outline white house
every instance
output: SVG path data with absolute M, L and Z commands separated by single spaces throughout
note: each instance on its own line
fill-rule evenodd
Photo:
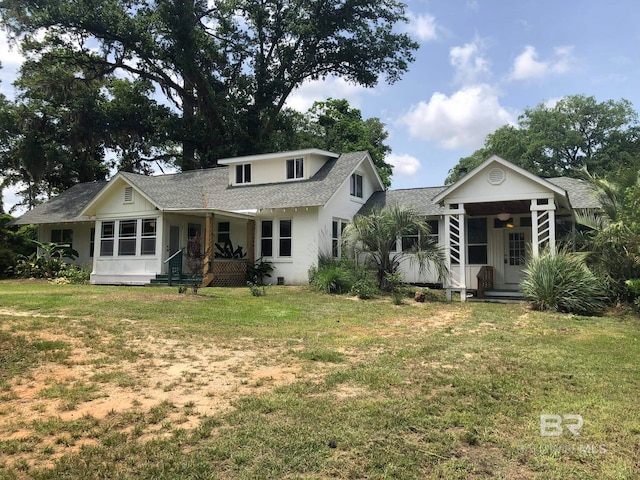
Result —
M 308 282 L 308 270 L 321 254 L 339 253 L 342 227 L 357 213 L 372 194 L 384 188 L 368 152 L 338 154 L 315 149 L 302 150 L 219 160 L 221 167 L 169 175 L 149 176 L 120 172 L 108 182 L 96 182 L 76 185 L 60 195 L 28 212 L 13 223 L 20 224 L 38 224 L 41 241 L 68 241 L 79 254 L 77 262 L 91 267 L 91 284 L 146 285 L 158 275 L 169 273 L 169 258 L 186 247 L 189 239 L 200 234 L 207 257 L 204 285 L 245 285 L 246 261 L 212 257 L 218 250 L 216 246 L 229 243 L 234 251 L 240 247 L 245 260 L 265 259 L 275 266 L 272 281 L 289 284 L 300 284 Z
M 599 208 L 596 194 L 586 182 L 570 178 L 541 179 L 495 155 L 451 186 L 386 191 L 367 152 L 339 154 L 314 149 L 223 159 L 220 167 L 169 175 L 149 176 L 120 172 L 108 182 L 79 184 L 15 220 L 17 224 L 38 224 L 41 241 L 70 241 L 80 255 L 77 261 L 92 268 L 91 283 L 142 285 L 169 271 L 169 258 L 186 247 L 190 238 L 201 235 L 206 254 L 204 285 L 243 284 L 246 261 L 212 257 L 216 244 L 238 246 L 245 260 L 266 259 L 275 267 L 271 281 L 287 284 L 302 284 L 308 282 L 308 270 L 322 254 L 340 255 L 342 229 L 355 215 L 392 204 L 404 204 L 425 217 L 447 254 L 450 276 L 443 282 L 449 296 L 458 291 L 463 301 L 468 291 L 483 292 L 486 288 L 517 290 L 528 253 L 535 255 L 546 245 L 554 246 L 558 239 L 574 226 L 575 210 Z M 437 283 L 435 275 L 420 276 L 410 265 L 403 265 L 406 281 L 417 283 Z M 409 248 L 413 241 L 410 235 L 397 241 L 397 248 Z

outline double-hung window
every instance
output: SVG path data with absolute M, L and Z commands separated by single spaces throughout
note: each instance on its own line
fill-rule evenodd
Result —
M 482 265 L 487 263 L 487 219 L 483 217 L 484 218 L 469 218 L 467 221 L 467 264 L 471 265 L 478 264 Z
M 292 220 L 288 219 L 281 220 L 263 220 L 261 223 L 261 236 L 260 240 L 261 256 L 266 257 L 292 257 Z M 278 248 L 276 252 L 274 245 Z
M 137 220 L 121 220 L 119 223 L 119 230 L 118 253 L 119 256 L 129 256 L 136 255 Z
M 341 258 L 342 254 L 342 235 L 347 223 L 345 220 L 335 219 L 332 222 L 332 256 L 335 258 Z
M 261 223 L 261 255 L 264 257 L 273 257 L 273 220 L 263 220 Z
M 100 250 L 100 256 L 113 256 L 114 254 L 115 225 L 115 221 L 103 221 L 101 225 Z
M 353 173 L 350 178 L 350 195 L 360 198 L 363 198 L 363 178 L 361 174 Z
M 241 164 L 236 166 L 236 184 L 251 183 L 251 164 Z
M 55 229 L 51 231 L 51 242 L 55 243 L 68 245 L 68 248 L 72 248 L 73 238 L 73 229 Z
M 291 159 L 286 160 L 286 179 L 298 179 L 303 178 L 304 174 L 303 162 L 303 158 L 297 158 Z
M 141 255 L 155 255 L 156 251 L 156 230 L 157 224 L 156 219 L 143 219 L 142 222 L 141 250 Z
M 279 257 L 292 257 L 292 220 L 279 220 Z

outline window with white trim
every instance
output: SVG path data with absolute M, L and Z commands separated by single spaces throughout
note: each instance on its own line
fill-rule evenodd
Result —
M 296 158 L 294 159 L 290 159 L 286 160 L 286 179 L 298 179 L 303 178 L 304 174 L 303 158 Z
M 261 256 L 266 257 L 273 257 L 273 220 L 263 220 L 261 223 Z
M 363 198 L 363 176 L 359 174 L 355 173 L 350 176 L 350 195 L 360 198 Z
M 481 218 L 467 218 L 467 264 L 472 265 L 482 265 L 486 264 L 488 255 L 487 252 L 488 237 L 487 232 L 487 219 L 483 217 Z
M 333 258 L 342 258 L 342 236 L 345 228 L 347 224 L 347 221 L 340 219 L 334 219 L 332 222 L 332 254 Z
M 101 225 L 100 256 L 114 256 L 115 227 L 115 221 L 103 221 Z
M 118 238 L 118 256 L 131 256 L 136 255 L 136 253 L 137 220 L 120 220 L 119 223 Z
M 66 244 L 70 248 L 72 248 L 73 240 L 73 229 L 55 229 L 51 231 L 51 242 L 59 244 Z
M 240 164 L 236 166 L 236 184 L 251 183 L 251 164 Z
M 292 257 L 292 222 L 289 218 L 289 220 L 279 220 L 279 257 Z
M 220 245 L 224 245 L 230 242 L 230 222 L 218 222 L 217 235 L 217 241 Z
M 288 258 L 292 256 L 292 219 L 281 219 L 279 220 L 265 220 L 261 221 L 260 232 L 260 253 L 262 257 Z
M 156 239 L 157 219 L 143 219 L 142 222 L 141 247 L 141 255 L 156 255 Z

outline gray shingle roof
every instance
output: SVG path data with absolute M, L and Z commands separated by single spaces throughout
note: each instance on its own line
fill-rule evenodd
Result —
M 565 177 L 557 177 L 546 179 L 550 182 L 566 191 L 572 208 L 577 209 L 597 209 L 601 208 L 601 204 L 598 198 L 597 190 L 588 182 L 580 179 Z
M 89 217 L 80 217 L 79 213 L 98 192 L 108 183 L 103 181 L 101 182 L 90 182 L 78 184 L 72 187 L 46 202 L 32 209 L 11 222 L 16 225 L 42 224 L 62 223 L 84 221 L 89 221 Z
M 124 172 L 119 173 L 132 185 L 141 191 L 159 208 L 164 210 L 183 209 L 199 209 L 240 210 L 274 208 L 288 208 L 325 205 L 349 176 L 367 156 L 366 152 L 343 153 L 338 159 L 331 159 L 312 177 L 307 180 L 260 185 L 229 186 L 228 167 L 213 168 L 166 175 L 148 176 Z M 76 185 L 56 197 L 26 213 L 13 222 L 18 225 L 31 224 L 61 223 L 79 221 L 89 221 L 88 217 L 77 216 L 108 182 L 90 182 Z
M 338 159 L 331 159 L 312 177 L 307 180 L 258 185 L 229 186 L 228 167 L 222 167 L 176 174 L 150 177 L 131 173 L 122 173 L 124 178 L 147 195 L 160 209 L 195 209 L 206 208 L 224 210 L 239 210 L 273 208 L 288 208 L 324 205 L 355 169 L 366 157 L 366 152 L 355 152 L 341 155 Z
M 442 215 L 445 209 L 431 200 L 448 187 L 442 186 L 438 187 L 432 187 L 408 189 L 382 191 L 376 192 L 372 195 L 359 212 L 359 214 L 366 215 L 373 209 L 381 209 L 387 206 L 396 205 L 404 205 L 420 215 Z
M 440 215 L 444 213 L 444 208 L 433 202 L 432 199 L 447 188 L 446 186 L 434 187 L 381 191 L 374 193 L 358 213 L 362 215 L 368 214 L 373 208 L 380 209 L 388 205 L 401 204 L 410 208 L 420 215 Z M 566 191 L 571 207 L 575 209 L 597 209 L 601 207 L 596 191 L 587 181 L 568 177 L 546 178 L 549 182 Z

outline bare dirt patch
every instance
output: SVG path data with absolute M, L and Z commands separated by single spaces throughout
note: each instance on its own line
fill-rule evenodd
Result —
M 135 353 L 135 358 L 108 354 L 115 337 L 101 331 L 99 340 L 95 334 L 86 336 L 69 324 L 61 331 L 53 324 L 41 326 L 37 331 L 21 332 L 31 342 L 59 342 L 64 354 L 58 357 L 46 357 L 24 375 L 14 378 L 5 386 L 0 403 L 0 446 L 18 445 L 10 453 L 8 462 L 27 461 L 31 466 L 45 467 L 62 455 L 99 441 L 101 428 L 129 434 L 134 431 L 137 439 L 144 441 L 170 434 L 176 428 L 191 430 L 197 428 L 205 418 L 222 414 L 230 410 L 234 401 L 246 395 L 261 394 L 275 387 L 292 382 L 301 377 L 302 368 L 298 359 L 289 355 L 287 347 L 258 345 L 251 339 L 243 339 L 241 346 L 234 346 L 143 336 L 134 331 L 121 347 Z M 6 317 L 1 323 L 3 330 L 9 331 L 25 318 L 35 315 L 3 309 L 0 313 Z

